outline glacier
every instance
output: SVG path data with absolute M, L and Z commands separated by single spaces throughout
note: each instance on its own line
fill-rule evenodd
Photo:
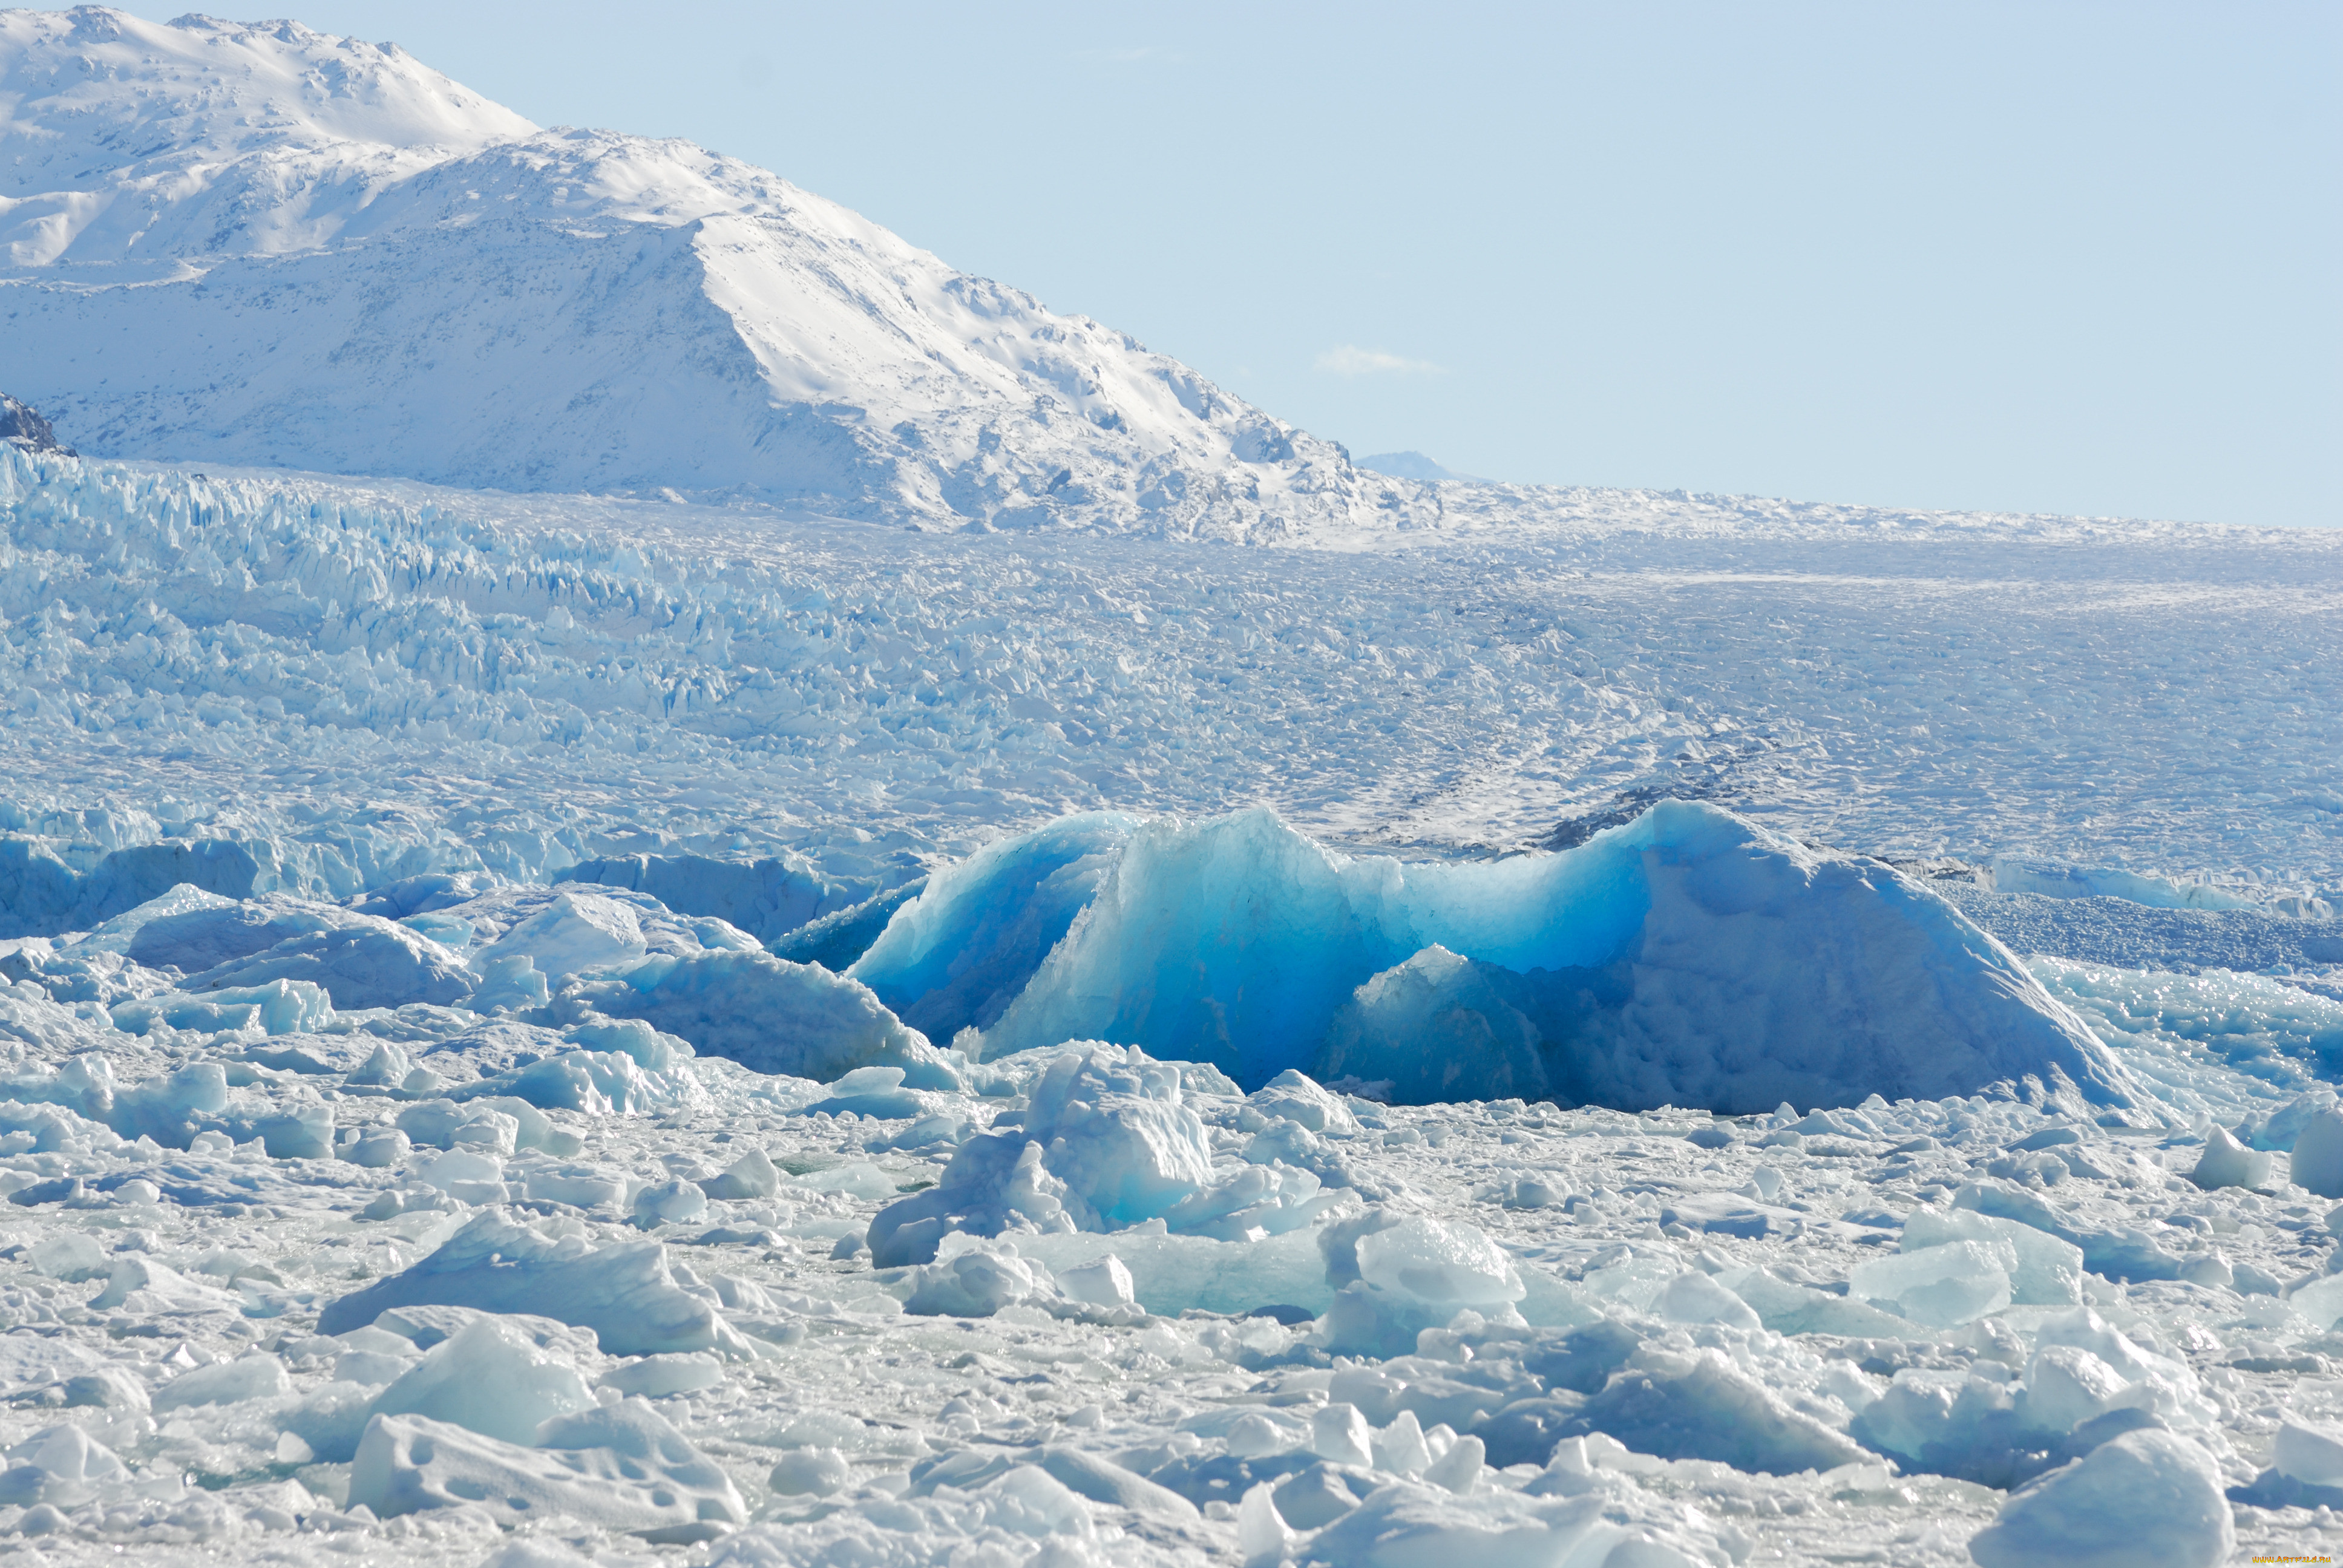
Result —
M 2331 1555 L 2343 1493 L 2343 802 L 2335 784 L 2343 535 L 1483 484 L 1403 453 L 1362 463 L 1113 331 L 966 274 L 778 176 L 685 143 L 530 124 L 401 52 L 283 23 L 152 22 L 95 6 L 0 17 L 0 1543 L 59 1561 L 1009 1567 L 1522 1561 L 1610 1568 L 1866 1560 L 1954 1565 Z

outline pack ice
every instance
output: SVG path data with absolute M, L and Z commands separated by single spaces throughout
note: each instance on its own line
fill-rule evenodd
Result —
M 2343 806 L 2332 779 L 2343 554 L 2334 537 L 1386 478 L 1117 334 L 961 273 L 772 176 L 683 144 L 533 126 L 398 52 L 305 29 L 83 9 L 0 14 L 0 299 L 9 325 L 0 515 L 0 1546 L 57 1560 L 755 1565 L 1305 1564 L 2175 1563 L 2331 1555 L 2343 1493 Z

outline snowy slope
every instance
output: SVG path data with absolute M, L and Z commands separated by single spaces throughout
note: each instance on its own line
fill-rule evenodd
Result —
M 955 527 L 1068 524 L 1174 537 L 1275 538 L 1307 530 L 1383 529 L 1437 516 L 1419 487 L 1354 469 L 1342 451 L 1232 397 L 1182 365 L 1091 320 L 1055 315 L 1016 289 L 960 273 L 869 221 L 755 167 L 682 142 L 533 126 L 398 53 L 277 23 L 246 26 L 192 17 L 166 26 L 88 7 L 0 18 L 0 321 L 6 322 L 0 379 L 92 453 L 408 476 L 472 488 L 728 492 L 835 515 Z

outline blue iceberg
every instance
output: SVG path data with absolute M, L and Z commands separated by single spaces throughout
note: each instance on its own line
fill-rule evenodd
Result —
M 1079 1039 L 1137 1046 L 1157 1059 L 1207 1060 L 1252 1088 L 1292 1068 L 1409 1102 L 1515 1096 L 1640 1110 L 1670 1103 L 1735 1112 L 1996 1091 L 2111 1105 L 2130 1102 L 2125 1073 L 2099 1041 L 2002 947 L 1945 901 L 1880 862 L 1799 846 L 1714 806 L 1670 800 L 1570 851 L 1491 861 L 1429 864 L 1336 853 L 1257 809 L 1196 823 L 1081 818 L 995 847 L 935 880 L 902 911 L 853 971 L 905 1018 L 981 1031 L 957 1042 L 984 1059 Z

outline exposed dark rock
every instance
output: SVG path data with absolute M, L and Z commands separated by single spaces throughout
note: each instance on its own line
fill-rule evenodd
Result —
M 63 446 L 57 441 L 52 426 L 32 407 L 4 392 L 0 392 L 0 441 L 30 453 L 55 453 L 65 456 L 79 456 L 73 449 Z

